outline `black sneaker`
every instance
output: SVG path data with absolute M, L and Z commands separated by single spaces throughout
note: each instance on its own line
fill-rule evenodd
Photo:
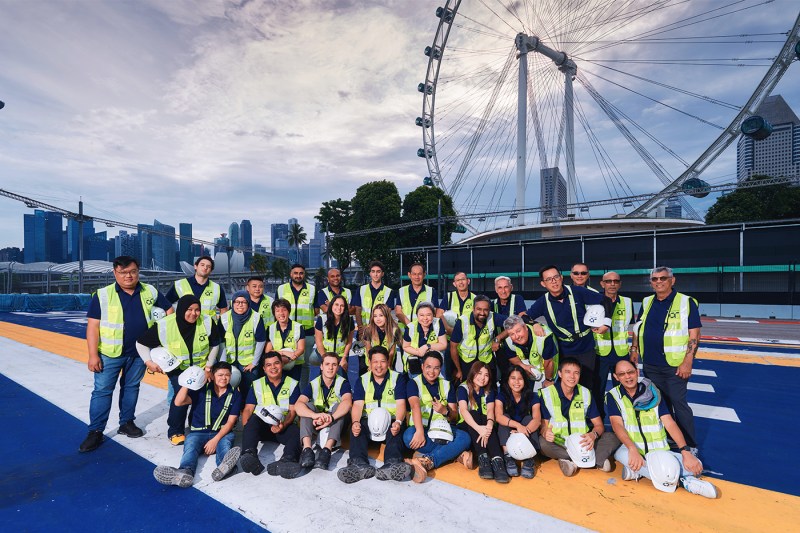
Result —
M 478 474 L 481 479 L 494 479 L 494 475 L 491 462 L 487 454 L 484 453 L 478 456 Z
M 318 469 L 327 470 L 329 467 L 331 456 L 331 450 L 327 448 L 323 447 L 318 453 L 315 461 L 313 467 Z
M 129 421 L 119 427 L 117 433 L 124 435 L 130 438 L 138 438 L 143 436 L 144 432 L 138 427 L 137 427 L 133 421 Z
M 306 468 L 313 468 L 315 465 L 315 455 L 313 449 L 309 447 L 307 447 L 302 450 L 299 463 L 301 467 Z
M 491 465 L 494 475 L 494 479 L 499 483 L 509 483 L 510 478 L 506 470 L 506 466 L 505 462 L 503 458 L 499 456 L 492 458 Z
M 529 479 L 533 479 L 535 476 L 535 463 L 533 458 L 529 458 L 522 462 L 521 475 L 524 478 Z
M 84 441 L 80 444 L 79 448 L 79 452 L 83 453 L 93 451 L 99 447 L 104 440 L 103 432 L 98 430 L 93 430 L 95 431 L 90 431 Z
M 384 481 L 386 480 L 403 481 L 412 476 L 414 470 L 412 466 L 404 462 L 396 463 L 386 464 L 375 470 L 375 477 L 380 480 Z
M 293 479 L 297 477 L 302 473 L 304 469 L 298 462 L 294 461 L 282 461 L 284 460 L 278 462 L 277 468 L 277 472 L 279 476 L 285 479 Z
M 361 480 L 370 478 L 376 475 L 376 469 L 372 466 L 368 464 L 351 464 L 338 470 L 337 475 L 338 479 L 343 482 L 349 484 L 354 483 Z
M 517 464 L 516 460 L 509 455 L 507 453 L 504 457 L 505 461 L 506 469 L 507 474 L 512 477 L 516 477 L 520 475 Z
M 263 465 L 255 454 L 251 452 L 246 452 L 240 456 L 240 462 L 243 472 L 250 473 L 256 476 L 260 474 L 265 470 Z

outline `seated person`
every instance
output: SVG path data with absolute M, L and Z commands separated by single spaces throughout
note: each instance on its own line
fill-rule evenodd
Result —
M 521 474 L 523 478 L 532 479 L 535 475 L 535 463 L 533 458 L 522 460 L 521 473 L 518 468 L 516 460 L 509 455 L 506 444 L 512 433 L 520 433 L 527 436 L 537 453 L 541 451 L 538 431 L 541 424 L 541 417 L 540 398 L 533 390 L 529 377 L 529 373 L 520 366 L 511 366 L 495 400 L 495 415 L 498 427 L 498 438 L 503 449 L 507 472 L 509 476 L 515 477 Z

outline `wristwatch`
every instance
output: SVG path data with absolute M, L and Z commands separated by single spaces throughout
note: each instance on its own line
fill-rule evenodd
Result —
M 681 446 L 680 451 L 685 451 L 691 453 L 691 447 L 687 445 L 686 445 L 682 447 Z

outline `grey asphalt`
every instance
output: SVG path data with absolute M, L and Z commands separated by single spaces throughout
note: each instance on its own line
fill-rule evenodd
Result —
M 740 337 L 779 340 L 800 340 L 800 322 L 786 323 L 779 320 L 775 321 L 761 320 L 757 323 L 748 322 L 745 318 L 741 320 L 731 319 L 719 319 L 725 321 L 719 322 L 704 318 L 701 332 L 702 336 Z

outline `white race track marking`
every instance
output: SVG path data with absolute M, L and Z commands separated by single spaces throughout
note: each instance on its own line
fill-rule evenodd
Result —
M 742 423 L 735 411 L 731 408 L 714 406 L 692 403 L 688 403 L 695 416 L 705 418 L 729 422 Z

